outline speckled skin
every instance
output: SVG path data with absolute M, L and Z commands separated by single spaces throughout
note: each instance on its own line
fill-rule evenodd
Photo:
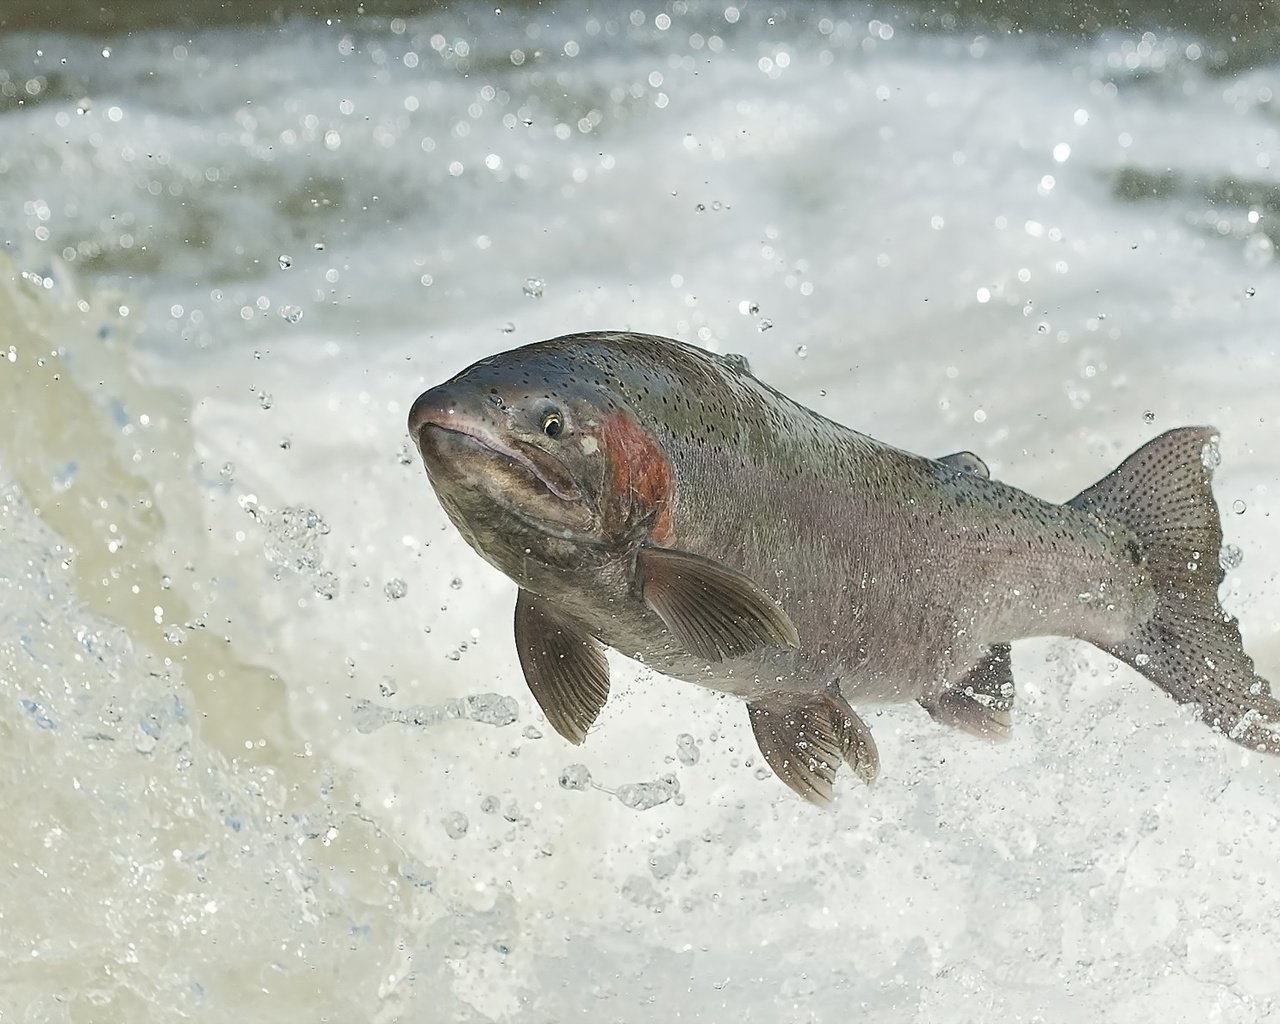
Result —
M 1042 501 L 1016 488 L 898 450 L 818 415 L 755 379 L 739 361 L 656 337 L 595 332 L 558 338 L 486 359 L 421 397 L 409 419 L 437 491 L 454 524 L 480 553 L 523 587 L 548 600 L 603 642 L 672 676 L 745 698 L 816 693 L 835 680 L 850 703 L 930 700 L 979 661 L 991 644 L 1042 635 L 1076 636 L 1103 646 L 1121 641 L 1149 616 L 1157 600 L 1135 536 L 1125 527 L 1074 508 Z M 681 650 L 635 586 L 635 554 L 645 544 L 691 552 L 740 570 L 782 605 L 801 637 L 797 650 L 770 649 L 711 665 Z M 565 474 L 554 496 L 530 472 L 494 470 L 492 453 L 472 437 L 505 437 L 537 466 L 552 465 Z M 537 436 L 536 415 L 551 404 L 566 412 L 565 431 L 555 440 Z M 453 424 L 448 431 L 423 431 L 428 422 Z

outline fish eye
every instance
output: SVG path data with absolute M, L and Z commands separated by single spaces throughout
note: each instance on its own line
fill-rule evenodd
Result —
M 562 414 L 558 410 L 551 409 L 544 413 L 542 419 L 542 430 L 545 435 L 551 438 L 556 438 L 560 436 L 563 430 L 564 423 Z

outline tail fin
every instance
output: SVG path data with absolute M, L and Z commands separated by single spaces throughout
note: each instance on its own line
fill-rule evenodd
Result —
M 1129 457 L 1114 472 L 1070 501 L 1071 507 L 1092 512 L 1105 521 L 1122 522 L 1135 533 L 1156 590 L 1156 607 L 1150 618 L 1123 641 L 1104 648 L 1158 685 L 1178 702 L 1198 706 L 1200 718 L 1236 742 L 1250 748 L 1280 754 L 1280 701 L 1271 696 L 1269 684 L 1256 674 L 1252 660 L 1244 652 L 1237 621 L 1221 610 L 1216 593 L 1225 576 L 1219 562 L 1222 535 L 1219 514 L 1210 486 L 1213 467 L 1217 464 L 1216 431 L 1208 427 L 1190 427 L 1163 433 Z

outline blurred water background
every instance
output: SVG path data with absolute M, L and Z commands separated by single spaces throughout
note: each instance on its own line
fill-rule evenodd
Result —
M 615 694 L 583 749 L 552 733 L 525 690 L 510 638 L 514 588 L 471 553 L 446 523 L 403 429 L 414 396 L 483 354 L 567 331 L 627 326 L 746 354 L 760 377 L 851 426 L 917 452 L 978 451 L 1001 479 L 1065 500 L 1159 430 L 1197 421 L 1220 427 L 1227 602 L 1264 674 L 1280 681 L 1279 268 L 1280 36 L 1272 3 L 988 4 L 456 4 L 36 3 L 6 0 L 0 12 L 0 800 L 0 1021 L 826 1022 L 1224 1022 L 1280 1020 L 1280 763 L 1243 752 L 1185 717 L 1148 683 L 1083 644 L 1037 640 L 1014 651 L 1020 696 L 1013 742 L 995 749 L 937 727 L 918 708 L 887 709 L 872 719 L 885 770 L 872 790 L 845 777 L 833 812 L 796 801 L 759 763 L 741 706 L 614 661 Z

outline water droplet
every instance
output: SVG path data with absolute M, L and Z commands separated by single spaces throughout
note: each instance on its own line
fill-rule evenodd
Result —
M 366 700 L 360 700 L 355 704 L 350 717 L 351 722 L 359 733 L 368 734 L 396 720 L 396 713 L 390 709 L 375 705 Z
M 545 287 L 545 282 L 540 277 L 527 277 L 523 283 L 523 293 L 528 297 L 536 299 L 543 297 Z
M 1139 668 L 1146 667 L 1150 661 L 1150 656 L 1144 653 L 1140 653 L 1135 656 L 1134 661 L 1135 666 Z
M 1251 298 L 1256 295 L 1256 287 L 1250 286 L 1245 288 L 1245 296 Z
M 687 766 L 692 766 L 698 762 L 700 755 L 693 736 L 687 733 L 681 733 L 676 737 L 677 756 L 681 763 Z
M 1215 469 L 1221 464 L 1221 453 L 1216 443 L 1211 441 L 1205 444 L 1201 452 L 1201 461 L 1204 466 L 1209 469 Z
M 1244 514 L 1248 508 L 1246 504 L 1243 500 L 1237 499 L 1232 503 L 1232 509 L 1235 514 L 1240 515 Z
M 470 720 L 499 727 L 507 726 L 518 719 L 519 707 L 515 699 L 502 694 L 492 693 L 484 693 L 463 698 L 465 717 Z
M 219 472 L 221 477 L 229 482 L 234 478 L 235 468 L 233 463 L 228 461 L 222 465 Z
M 460 812 L 451 812 L 444 820 L 444 828 L 448 837 L 456 840 L 462 838 L 468 832 L 469 822 L 465 815 Z
M 463 587 L 463 582 L 461 578 L 456 577 L 451 580 L 450 586 L 454 590 L 459 590 Z
M 273 395 L 264 392 L 259 394 L 259 402 L 260 406 L 264 411 L 272 408 L 274 401 Z
M 291 305 L 285 305 L 280 308 L 279 312 L 281 317 L 288 323 L 295 324 L 299 322 L 303 317 L 303 310 L 299 307 Z
M 679 793 L 679 783 L 674 775 L 665 775 L 659 781 L 626 784 L 619 786 L 614 795 L 618 800 L 631 809 L 641 811 L 665 804 Z
M 481 800 L 480 809 L 483 813 L 490 814 L 496 813 L 500 805 L 498 798 L 492 795 L 488 795 Z
M 393 578 L 385 584 L 383 590 L 385 595 L 388 599 L 395 600 L 401 599 L 407 595 L 407 582 L 401 578 Z
M 186 636 L 185 630 L 180 627 L 175 625 L 166 629 L 164 633 L 164 638 L 167 643 L 177 646 L 181 645 L 185 642 Z
M 533 725 L 528 725 L 523 731 L 523 735 L 526 739 L 535 740 L 540 739 L 544 736 L 540 729 Z
M 172 585 L 172 578 L 166 575 L 161 577 L 161 587 L 165 590 L 171 589 Z
M 1143 413 L 1143 419 L 1145 423 L 1150 424 L 1154 422 L 1156 417 L 1153 411 L 1148 410 Z
M 1221 550 L 1219 556 L 1219 563 L 1223 570 L 1228 571 L 1238 568 L 1242 564 L 1243 558 L 1243 551 L 1239 546 L 1232 544 L 1226 544 Z
M 382 697 L 387 698 L 394 696 L 397 691 L 397 683 L 391 676 L 384 676 L 379 684 L 379 692 Z
M 565 790 L 584 790 L 591 782 L 591 774 L 584 764 L 572 764 L 562 771 L 559 778 L 559 785 Z
M 500 327 L 500 332 L 506 334 L 514 333 L 516 328 L 513 322 L 508 321 Z
M 292 258 L 286 254 L 281 254 L 278 258 L 278 263 L 281 270 L 286 270 L 292 267 L 293 262 Z

